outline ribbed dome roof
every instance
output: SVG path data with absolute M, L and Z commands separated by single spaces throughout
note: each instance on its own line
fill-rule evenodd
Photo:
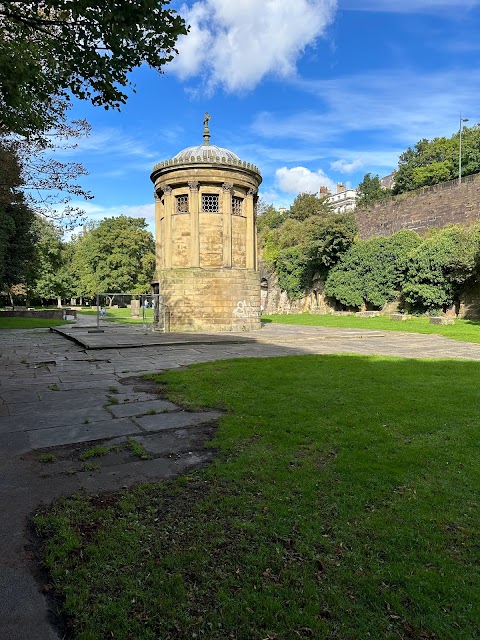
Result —
M 208 164 L 215 164 L 239 167 L 260 175 L 258 168 L 254 165 L 241 160 L 238 156 L 231 151 L 227 149 L 210 144 L 210 136 L 209 123 L 210 117 L 207 112 L 205 115 L 203 135 L 204 143 L 196 146 L 191 146 L 177 153 L 172 159 L 161 162 L 155 165 L 152 172 L 151 179 L 155 181 L 155 172 L 178 165 L 203 163 Z
M 213 145 L 204 145 L 192 146 L 181 151 L 174 156 L 173 160 L 176 160 L 180 162 L 185 161 L 190 161 L 192 157 L 196 159 L 199 157 L 203 160 L 217 158 L 221 161 L 223 157 L 227 160 L 238 161 L 241 159 L 230 150 Z

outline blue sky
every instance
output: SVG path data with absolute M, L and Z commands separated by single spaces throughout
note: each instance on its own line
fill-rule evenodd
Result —
M 123 214 L 147 218 L 153 224 L 153 191 L 149 176 L 154 163 L 171 157 L 187 146 L 201 143 L 205 110 L 210 113 L 211 142 L 234 151 L 240 158 L 258 165 L 264 179 L 259 194 L 270 204 L 289 206 L 299 192 L 316 192 L 322 184 L 334 189 L 338 181 L 355 187 L 367 172 L 383 176 L 395 169 L 400 153 L 423 137 L 450 136 L 458 129 L 460 111 L 472 124 L 480 121 L 480 0 L 205 0 L 171 3 L 191 23 L 191 32 L 178 42 L 179 55 L 162 76 L 143 66 L 130 76 L 136 88 L 119 114 L 76 101 L 70 116 L 87 118 L 92 127 L 91 135 L 65 156 L 82 162 L 91 174 L 81 182 L 95 197 L 83 206 L 91 219 Z

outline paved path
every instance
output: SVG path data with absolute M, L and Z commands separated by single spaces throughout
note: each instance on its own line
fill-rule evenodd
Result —
M 101 348 L 102 334 L 88 334 L 95 340 L 96 350 L 83 347 L 59 334 L 41 330 L 0 330 L 0 499 L 3 511 L 0 523 L 0 637 L 10 640 L 57 640 L 59 636 L 48 622 L 48 606 L 33 575 L 29 551 L 28 517 L 40 506 L 49 503 L 57 496 L 83 490 L 95 492 L 126 487 L 135 482 L 168 478 L 208 462 L 212 452 L 203 448 L 203 442 L 211 438 L 219 412 L 186 412 L 160 398 L 153 386 L 139 378 L 141 374 L 169 369 L 200 362 L 239 357 L 268 357 L 299 354 L 342 352 L 430 358 L 465 358 L 480 360 L 480 346 L 446 339 L 439 336 L 275 325 L 269 325 L 261 331 L 249 334 L 198 337 L 164 336 L 160 343 L 145 345 L 143 332 L 121 327 L 108 334 L 108 348 Z M 103 458 L 79 459 L 93 444 L 105 443 L 111 449 Z M 40 456 L 54 454 L 53 462 L 40 462 Z M 115 348 L 114 334 L 120 344 Z

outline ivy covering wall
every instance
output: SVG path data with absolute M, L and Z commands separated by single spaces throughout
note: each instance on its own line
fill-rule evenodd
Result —
M 423 238 L 411 230 L 401 230 L 389 236 L 360 240 L 357 235 L 358 228 L 351 214 L 340 215 L 331 213 L 324 201 L 310 194 L 300 194 L 289 212 L 281 214 L 272 207 L 266 207 L 259 217 L 260 238 L 263 258 L 276 273 L 279 285 L 293 301 L 302 298 L 312 289 L 314 281 L 320 278 L 324 283 L 325 294 L 334 306 L 357 309 L 364 307 L 379 309 L 396 298 L 404 309 L 414 313 L 435 312 L 444 310 L 458 303 L 464 291 L 480 278 L 480 229 L 476 226 L 469 229 L 456 225 L 431 230 Z

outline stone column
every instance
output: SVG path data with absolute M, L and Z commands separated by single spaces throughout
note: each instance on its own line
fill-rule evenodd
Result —
M 160 197 L 155 190 L 154 194 L 155 208 L 155 232 L 156 230 L 155 239 L 155 247 L 156 265 L 157 279 L 159 271 L 163 266 L 162 261 L 162 242 L 163 240 L 161 232 L 161 221 L 162 205 Z
M 259 270 L 258 261 L 258 246 L 257 223 L 257 208 L 258 194 L 254 198 L 254 266 L 255 270 L 257 271 Z
M 246 204 L 246 269 L 256 269 L 255 246 L 255 231 L 254 208 L 254 197 L 256 194 L 256 190 L 250 188 L 247 193 Z
M 195 181 L 188 181 L 189 191 L 189 206 L 191 225 L 190 266 L 192 267 L 200 267 L 199 222 L 199 183 Z
M 223 215 L 223 267 L 232 268 L 232 199 L 233 183 L 222 183 L 223 195 L 223 209 L 222 207 Z
M 172 268 L 172 222 L 173 204 L 172 187 L 168 185 L 164 186 L 165 210 L 165 214 L 164 218 L 165 222 L 165 228 L 163 248 L 164 248 L 164 268 Z

